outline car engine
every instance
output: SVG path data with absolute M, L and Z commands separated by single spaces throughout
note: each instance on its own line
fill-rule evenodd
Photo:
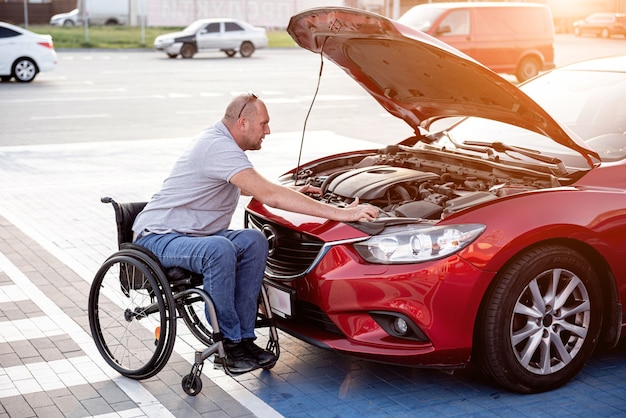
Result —
M 309 184 L 321 188 L 321 194 L 312 196 L 321 201 L 340 206 L 348 205 L 357 198 L 362 203 L 368 203 L 376 206 L 389 217 L 411 218 L 436 220 L 468 207 L 512 194 L 561 185 L 558 179 L 550 173 L 537 170 L 537 166 L 531 168 L 527 165 L 481 159 L 473 156 L 456 155 L 436 150 L 425 150 L 396 146 L 388 146 L 377 153 L 342 155 L 299 168 L 296 184 Z

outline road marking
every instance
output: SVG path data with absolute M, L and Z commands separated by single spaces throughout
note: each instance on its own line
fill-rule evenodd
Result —
M 77 119 L 100 118 L 106 118 L 111 115 L 105 114 L 90 114 L 92 115 L 86 114 L 88 115 L 73 115 L 51 116 L 31 116 L 29 120 L 58 120 Z
M 38 317 L 8 321 L 4 321 L 0 322 L 0 343 L 12 342 L 37 338 L 43 338 L 65 334 L 65 332 L 60 328 L 47 316 Z
M 90 335 L 83 330 L 74 320 L 66 314 L 50 299 L 20 270 L 5 256 L 5 255 L 0 253 L 0 270 L 6 274 L 24 294 L 29 295 L 31 300 L 44 312 L 55 327 L 71 337 L 86 355 L 74 358 L 55 361 L 34 363 L 16 367 L 0 368 L 0 398 L 27 393 L 38 392 L 55 388 L 62 383 L 61 387 L 65 387 L 84 384 L 94 381 L 111 380 L 119 386 L 140 408 L 146 416 L 173 416 L 152 394 L 137 381 L 122 377 L 108 366 L 97 350 Z

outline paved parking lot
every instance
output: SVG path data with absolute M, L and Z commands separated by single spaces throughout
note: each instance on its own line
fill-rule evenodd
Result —
M 102 416 L 317 417 L 524 416 L 626 416 L 626 343 L 607 353 L 597 353 L 579 375 L 565 387 L 548 393 L 529 395 L 510 394 L 486 380 L 472 368 L 450 374 L 440 371 L 386 366 L 324 351 L 280 333 L 281 356 L 276 368 L 232 378 L 206 364 L 203 370 L 203 391 L 194 398 L 183 393 L 179 380 L 189 372 L 197 342 L 180 326 L 174 354 L 165 369 L 156 376 L 140 382 L 120 377 L 104 363 L 91 340 L 87 318 L 87 295 L 93 273 L 116 246 L 112 208 L 98 201 L 107 194 L 121 201 L 144 200 L 157 188 L 173 161 L 200 128 L 217 118 L 228 96 L 257 83 L 276 121 L 262 151 L 249 154 L 258 169 L 270 179 L 292 167 L 297 158 L 301 124 L 316 80 L 316 58 L 298 54 L 290 68 L 310 70 L 299 89 L 294 75 L 268 85 L 276 73 L 262 55 L 254 74 L 243 73 L 220 88 L 216 67 L 223 71 L 225 60 L 206 59 L 191 63 L 183 85 L 174 90 L 164 76 L 164 60 L 154 60 L 152 69 L 143 69 L 144 92 L 135 91 L 136 86 L 120 86 L 120 76 L 127 76 L 137 63 L 131 54 L 60 53 L 62 69 L 41 76 L 32 86 L 0 85 L 0 338 L 0 416 Z M 377 146 L 385 142 L 384 134 L 397 140 L 403 128 L 386 128 L 386 117 L 356 90 L 338 91 L 345 81 L 338 72 L 328 69 L 331 78 L 318 105 L 328 108 L 329 124 L 314 118 L 306 137 L 304 160 L 338 151 Z M 108 80 L 94 82 L 77 72 L 77 67 L 94 69 Z M 356 115 L 343 124 L 329 123 L 340 121 L 338 108 Z M 151 87 L 154 91 L 148 101 L 138 101 Z M 233 226 L 242 221 L 243 200 Z M 190 81 L 206 83 L 199 88 Z
M 105 143 L 12 147 L 0 148 L 0 395 L 0 416 L 97 416 L 205 416 L 370 417 L 435 416 L 626 416 L 626 346 L 595 356 L 579 376 L 563 388 L 545 394 L 523 395 L 509 393 L 483 379 L 478 371 L 470 369 L 448 374 L 440 371 L 391 367 L 323 351 L 281 333 L 281 359 L 272 371 L 258 371 L 233 379 L 212 368 L 208 361 L 203 373 L 204 388 L 198 397 L 187 397 L 180 386 L 181 377 L 189 372 L 196 343 L 181 326 L 175 352 L 167 367 L 155 377 L 139 383 L 116 375 L 101 359 L 90 338 L 86 311 L 88 287 L 94 271 L 115 248 L 114 218 L 111 208 L 98 202 L 102 195 L 112 195 L 121 201 L 143 198 L 158 185 L 168 165 L 186 141 L 152 140 L 117 144 Z M 255 164 L 263 171 L 272 172 L 272 157 L 289 158 L 289 134 L 274 134 L 261 152 L 253 154 Z M 311 132 L 325 151 L 341 143 L 353 149 L 367 144 L 325 132 Z M 129 155 L 143 154 L 145 161 L 128 168 Z

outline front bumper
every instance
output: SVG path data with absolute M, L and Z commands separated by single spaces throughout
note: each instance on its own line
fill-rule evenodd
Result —
M 180 51 L 182 47 L 183 43 L 179 42 L 175 42 L 177 43 L 169 44 L 159 44 L 155 43 L 154 48 L 155 50 L 164 52 L 168 54 L 176 55 L 180 54 Z
M 373 360 L 392 364 L 427 367 L 461 367 L 470 360 L 474 325 L 481 299 L 494 274 L 480 271 L 458 256 L 427 263 L 404 265 L 374 265 L 365 263 L 350 245 L 333 246 L 305 277 L 287 282 L 266 278 L 266 286 L 282 288 L 292 293 L 291 318 L 276 314 L 277 326 L 289 334 L 317 346 L 331 349 Z M 406 336 L 392 332 L 394 319 L 400 317 L 410 324 Z

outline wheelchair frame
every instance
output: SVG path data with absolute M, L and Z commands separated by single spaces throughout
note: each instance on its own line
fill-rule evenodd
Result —
M 118 240 L 118 250 L 106 259 L 95 275 L 90 290 L 88 306 L 89 321 L 92 337 L 100 353 L 108 364 L 122 375 L 139 380 L 154 376 L 165 366 L 173 351 L 176 335 L 177 320 L 181 318 L 190 331 L 207 348 L 196 352 L 190 373 L 182 378 L 182 388 L 188 395 L 195 396 L 202 390 L 201 374 L 204 362 L 209 356 L 214 355 L 214 364 L 223 368 L 228 375 L 234 376 L 226 364 L 223 337 L 219 329 L 215 307 L 209 294 L 202 289 L 202 275 L 179 268 L 164 269 L 155 255 L 145 248 L 132 243 L 132 225 L 136 216 L 145 206 L 146 202 L 119 203 L 109 197 L 102 197 L 101 202 L 112 204 L 115 212 Z M 265 286 L 261 286 L 259 306 L 255 328 L 269 327 L 269 337 L 266 348 L 279 357 L 280 351 L 277 332 Z M 262 368 L 271 370 L 275 362 Z

